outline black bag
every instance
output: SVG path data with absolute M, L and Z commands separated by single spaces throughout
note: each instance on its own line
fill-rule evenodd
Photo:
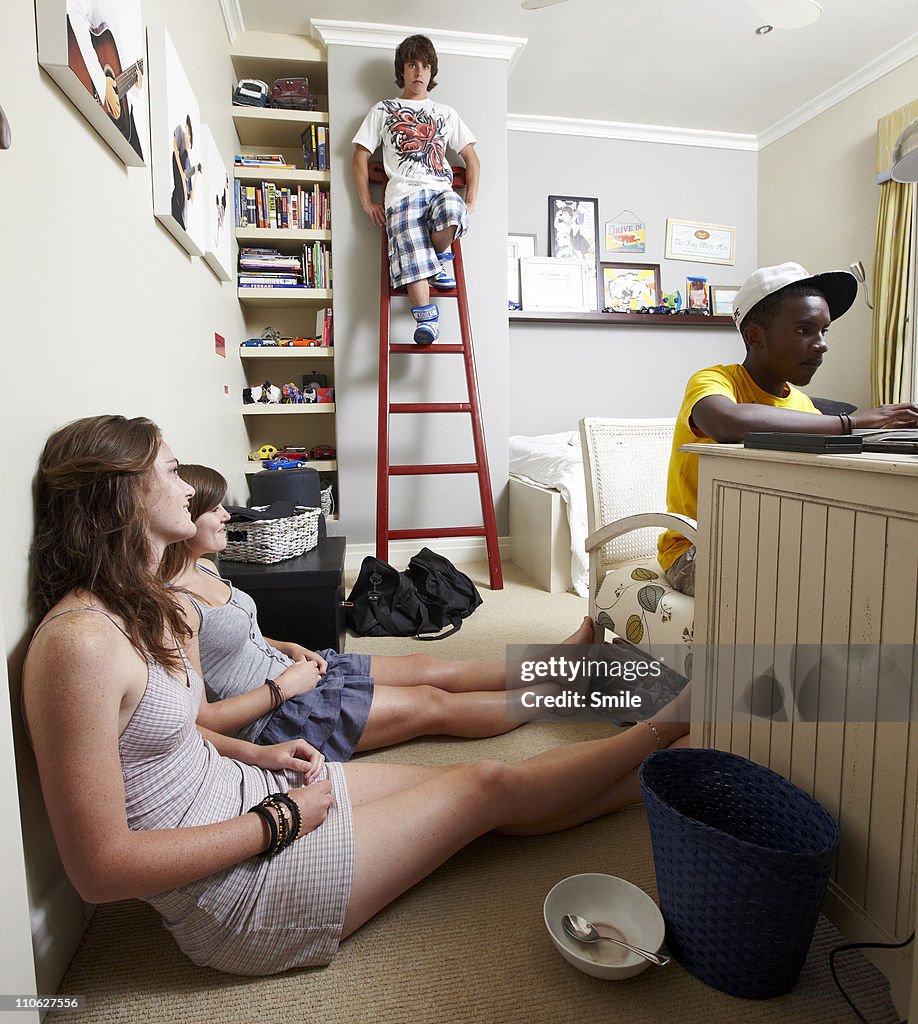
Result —
M 450 635 L 460 629 L 462 619 L 466 618 L 482 603 L 482 599 L 471 579 L 459 570 L 445 557 L 425 547 L 410 559 L 406 573 L 415 585 L 422 603 L 426 604 L 429 619 L 440 629 L 448 625 L 452 627 Z
M 415 636 L 423 640 L 438 640 L 454 634 L 461 626 L 461 621 L 481 604 L 481 597 L 471 580 L 444 557 L 425 548 L 411 559 L 406 572 L 400 572 L 390 565 L 370 556 L 364 559 L 357 579 L 348 598 L 347 624 L 358 636 Z M 423 633 L 437 633 L 437 636 L 419 636 Z

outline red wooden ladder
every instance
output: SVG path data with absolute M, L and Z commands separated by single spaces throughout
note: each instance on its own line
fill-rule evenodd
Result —
M 393 343 L 390 338 L 391 297 L 407 295 L 406 288 L 391 288 L 386 232 L 381 231 L 379 394 L 378 399 L 378 424 L 376 557 L 387 562 L 389 540 L 416 538 L 482 536 L 486 538 L 491 590 L 503 589 L 502 570 L 483 425 L 461 246 L 457 239 L 452 244 L 456 288 L 435 292 L 432 298 L 456 298 L 462 343 L 420 346 L 414 343 Z M 444 475 L 445 474 L 477 474 L 483 522 L 480 526 L 391 529 L 389 525 L 389 498 L 390 478 L 396 476 Z M 476 461 L 469 463 L 413 464 L 391 464 L 389 448 L 389 416 L 401 414 L 469 414 Z M 390 401 L 390 353 L 409 354 L 419 356 L 462 355 L 467 388 L 467 401 L 443 403 L 394 403 Z M 384 183 L 386 179 L 381 164 L 369 164 L 370 182 Z M 464 183 L 464 168 L 454 168 L 454 184 L 461 187 Z

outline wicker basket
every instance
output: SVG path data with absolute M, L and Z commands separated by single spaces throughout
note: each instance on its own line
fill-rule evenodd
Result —
M 271 564 L 301 555 L 315 548 L 318 542 L 318 525 L 322 509 L 298 506 L 295 514 L 284 518 L 254 521 L 232 522 L 227 525 L 227 546 L 221 556 L 223 560 L 267 564 Z
M 838 828 L 829 814 L 817 801 L 773 771 L 729 752 L 679 748 L 652 753 L 641 766 L 639 777 L 650 828 L 661 909 L 666 922 L 668 948 L 689 971 L 708 984 L 731 995 L 748 998 L 767 998 L 785 993 L 795 985 L 805 961 L 826 890 L 831 863 L 838 845 Z

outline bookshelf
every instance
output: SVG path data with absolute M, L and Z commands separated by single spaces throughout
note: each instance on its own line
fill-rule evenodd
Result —
M 232 106 L 232 117 L 239 140 L 238 154 L 280 154 L 288 166 L 234 166 L 234 177 L 242 191 L 270 186 L 277 195 L 286 189 L 298 196 L 319 193 L 322 201 L 330 196 L 331 171 L 305 167 L 301 135 L 307 127 L 329 127 L 326 50 L 317 41 L 301 36 L 247 31 L 237 36 L 230 54 L 236 78 L 258 78 L 270 85 L 276 78 L 307 78 L 319 109 L 310 111 Z M 335 403 L 294 405 L 240 405 L 251 452 L 268 443 L 276 448 L 324 446 L 337 453 Z M 316 312 L 333 305 L 332 287 L 236 287 L 249 337 L 260 337 L 267 326 L 277 329 L 282 337 L 316 337 Z M 278 347 L 240 347 L 240 361 L 247 386 L 256 386 L 268 381 L 279 388 L 289 382 L 300 385 L 305 374 L 322 373 L 331 387 L 336 387 L 334 347 Z M 304 247 L 320 243 L 323 250 L 330 250 L 331 229 L 241 225 L 235 210 L 236 238 L 239 247 L 270 248 L 285 256 L 303 255 Z M 332 481 L 335 504 L 338 508 L 337 455 L 303 462 Z M 248 452 L 240 454 L 241 469 L 248 475 L 262 470 L 260 461 L 247 460 Z

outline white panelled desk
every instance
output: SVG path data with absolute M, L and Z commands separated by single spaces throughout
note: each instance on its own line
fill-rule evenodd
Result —
M 918 635 L 918 457 L 886 455 L 826 455 L 748 450 L 739 445 L 695 445 L 684 449 L 699 453 L 699 557 L 696 597 L 693 716 L 693 742 L 732 751 L 773 768 L 819 800 L 840 824 L 841 842 L 825 912 L 852 941 L 902 942 L 916 924 L 918 713 L 915 647 Z M 918 1022 L 918 963 L 913 944 L 903 950 L 868 953 L 888 976 L 899 1012 Z

